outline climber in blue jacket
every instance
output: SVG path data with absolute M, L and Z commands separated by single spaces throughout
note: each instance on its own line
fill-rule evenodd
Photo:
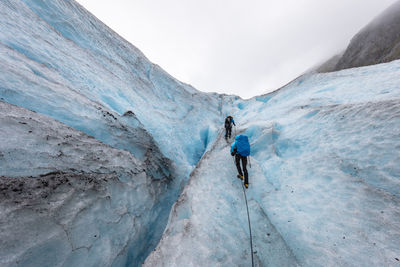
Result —
M 231 151 L 230 151 L 232 156 L 235 156 L 235 161 L 238 172 L 238 173 L 237 177 L 242 180 L 243 180 L 243 174 L 244 172 L 244 185 L 247 189 L 249 185 L 248 180 L 248 172 L 246 167 L 247 163 L 247 158 L 250 154 L 250 146 L 247 135 L 240 135 L 235 137 L 235 141 L 234 142 L 231 146 Z M 242 164 L 243 171 L 243 173 L 240 165 L 241 160 Z

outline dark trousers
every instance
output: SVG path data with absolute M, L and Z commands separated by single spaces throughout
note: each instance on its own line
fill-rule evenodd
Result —
M 236 154 L 235 157 L 235 161 L 237 169 L 239 174 L 243 176 L 243 174 L 244 172 L 244 183 L 247 184 L 248 184 L 248 172 L 246 167 L 247 163 L 247 157 L 242 156 L 238 154 Z M 242 162 L 243 172 L 240 165 L 240 161 Z
M 230 138 L 231 137 L 232 127 L 227 127 L 225 128 L 226 130 L 225 138 Z

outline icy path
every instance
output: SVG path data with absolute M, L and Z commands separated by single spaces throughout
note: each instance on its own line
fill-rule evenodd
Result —
M 190 180 L 170 214 L 170 221 L 158 246 L 147 259 L 144 266 L 251 266 L 251 258 L 248 223 L 245 202 L 241 182 L 236 176 L 236 169 L 229 153 L 229 146 L 220 133 L 216 143 L 212 149 L 206 153 L 192 174 Z M 252 176 L 261 174 L 260 168 L 253 165 L 250 171 L 250 187 L 247 192 L 253 235 L 254 260 L 257 267 L 271 264 L 273 266 L 297 266 L 296 260 L 284 241 L 269 220 L 267 215 L 253 197 L 253 187 L 258 186 L 259 179 L 255 180 Z

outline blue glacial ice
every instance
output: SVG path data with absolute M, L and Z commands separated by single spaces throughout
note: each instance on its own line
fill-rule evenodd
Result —
M 160 160 L 154 157 L 144 161 L 136 158 L 129 152 L 113 148 L 85 134 L 48 117 L 4 102 L 0 102 L 0 160 L 1 164 L 0 207 L 0 266 L 57 266 L 63 264 L 67 266 L 80 266 L 119 265 L 123 262 L 139 262 L 148 252 L 148 247 L 141 245 L 145 243 L 151 247 L 156 240 L 150 237 L 160 235 L 159 230 L 163 228 L 169 212 L 164 207 L 173 201 L 170 194 L 171 181 L 167 178 L 157 179 L 150 175 L 157 166 L 152 160 Z
M 129 211 L 127 219 L 118 221 L 117 225 L 134 225 L 134 229 L 128 230 L 123 234 L 127 241 L 114 243 L 113 238 L 122 234 L 118 231 L 108 231 L 109 235 L 102 234 L 97 244 L 109 242 L 110 253 L 105 253 L 99 262 L 118 265 L 136 265 L 142 261 L 159 239 L 167 221 L 169 210 L 189 176 L 191 171 L 216 137 L 219 125 L 222 121 L 220 114 L 226 110 L 220 103 L 233 97 L 201 93 L 190 86 L 179 82 L 159 67 L 148 61 L 142 53 L 103 24 L 74 1 L 1 1 L 0 8 L 0 46 L 1 67 L 0 82 L 0 101 L 26 108 L 15 115 L 7 105 L 3 107 L 4 115 L 0 133 L 1 139 L 0 176 L 19 178 L 44 176 L 48 181 L 54 173 L 63 172 L 57 176 L 80 174 L 83 180 L 92 174 L 113 175 L 121 182 L 129 185 L 114 187 L 113 201 Z M 1 258 L 3 264 L 27 258 L 41 258 L 42 250 L 31 250 L 47 240 L 46 235 L 39 231 L 36 239 L 15 251 L 5 251 Z M 49 125 L 43 130 L 41 126 L 55 124 L 50 118 L 54 119 L 99 141 L 121 151 L 116 156 L 105 149 L 82 145 L 76 137 L 71 139 L 68 130 L 53 131 Z M 72 250 L 76 258 L 73 263 L 85 266 L 103 249 L 103 245 L 95 246 L 85 241 L 86 252 Z M 34 116 L 29 110 L 49 116 L 47 123 L 44 118 L 33 130 L 24 119 Z M 12 228 L 2 240 L 6 240 L 2 247 L 16 246 L 24 240 L 18 234 L 18 240 L 6 238 L 16 230 Z M 65 205 L 73 209 L 76 203 L 80 205 L 79 196 L 74 195 Z M 95 214 L 87 213 L 87 223 L 82 229 L 88 228 L 96 218 Z M 66 257 L 45 257 L 55 264 L 62 262 Z M 143 169 L 144 173 L 138 176 L 131 172 L 130 168 Z M 101 205 L 106 215 L 115 207 Z M 9 127 L 8 121 L 12 116 L 17 127 Z M 125 159 L 126 150 L 135 161 Z M 80 222 L 72 221 L 70 227 L 85 220 L 79 218 Z M 25 220 L 23 213 L 15 219 Z M 2 219 L 8 218 L 10 213 L 4 213 Z M 139 189 L 131 190 L 132 178 L 134 187 Z M 119 194 L 117 188 L 125 188 Z M 69 244 L 63 239 L 63 247 Z M 70 251 L 65 251 L 62 255 L 69 255 Z M 40 260 L 35 264 L 41 267 Z
M 147 152 L 146 144 L 151 140 L 145 140 L 140 144 L 135 132 L 149 132 L 166 157 L 179 159 L 177 166 L 186 178 L 206 148 L 200 132 L 206 130 L 215 131 L 210 125 L 218 124 L 220 120 L 217 110 L 220 96 L 202 93 L 189 86 L 178 81 L 165 72 L 159 67 L 148 61 L 142 53 L 103 24 L 74 1 L 2 1 L 0 23 L 8 30 L 0 32 L 2 69 L 4 70 L 0 78 L 2 84 L 1 93 L 3 100 L 50 116 L 66 124 L 84 132 L 109 145 L 129 151 L 140 158 Z M 180 150 L 169 144 L 171 136 L 184 141 L 185 145 Z M 120 119 L 127 112 L 132 112 L 134 116 Z M 202 117 L 202 113 L 208 113 L 211 117 Z M 192 138 L 186 139 L 187 134 Z
M 300 77 L 278 91 L 246 100 L 233 96 L 201 92 L 177 80 L 148 60 L 139 50 L 119 36 L 74 1 L 56 0 L 6 0 L 0 2 L 0 154 L 1 200 L 0 219 L 0 266 L 139 266 L 144 262 L 144 266 L 249 266 L 251 262 L 249 232 L 242 187 L 229 152 L 229 142 L 224 141 L 222 127 L 225 116 L 233 115 L 238 125 L 233 132 L 248 135 L 252 145 L 250 184 L 247 194 L 252 230 L 255 266 L 396 266 L 400 257 L 400 166 L 400 84 L 400 61 L 324 74 L 310 74 Z
M 301 77 L 268 97 L 256 97 L 247 101 L 245 109 L 239 109 L 235 114 L 239 123 L 238 132 L 249 136 L 252 149 L 250 175 L 250 186 L 247 193 L 251 221 L 255 266 L 396 266 L 400 252 L 400 226 L 397 222 L 400 217 L 400 169 L 398 165 L 400 142 L 400 87 L 396 78 L 400 75 L 400 60 L 391 63 L 327 74 L 315 74 Z M 145 266 L 195 266 L 200 262 L 208 266 L 251 266 L 251 257 L 244 198 L 229 149 L 224 140 L 217 140 L 216 145 L 204 156 L 179 199 L 172 209 L 167 227 L 159 244 L 146 260 Z

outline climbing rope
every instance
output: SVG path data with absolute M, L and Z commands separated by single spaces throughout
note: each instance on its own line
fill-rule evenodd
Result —
M 245 191 L 245 189 L 243 183 L 241 183 L 242 185 L 242 187 L 245 199 L 246 207 L 247 209 L 248 221 L 250 236 L 250 243 L 251 253 L 252 267 L 254 267 L 253 252 L 252 235 L 251 229 L 251 225 L 250 221 L 248 205 L 247 201 L 247 197 Z
M 241 183 L 245 199 L 245 201 L 247 212 L 248 218 L 248 222 L 250 237 L 250 243 L 251 253 L 252 267 L 254 267 L 253 250 L 252 238 L 251 225 L 249 213 L 247 198 L 245 191 L 245 187 L 244 187 L 243 183 Z M 236 164 L 235 157 L 233 157 L 233 161 L 235 165 Z

